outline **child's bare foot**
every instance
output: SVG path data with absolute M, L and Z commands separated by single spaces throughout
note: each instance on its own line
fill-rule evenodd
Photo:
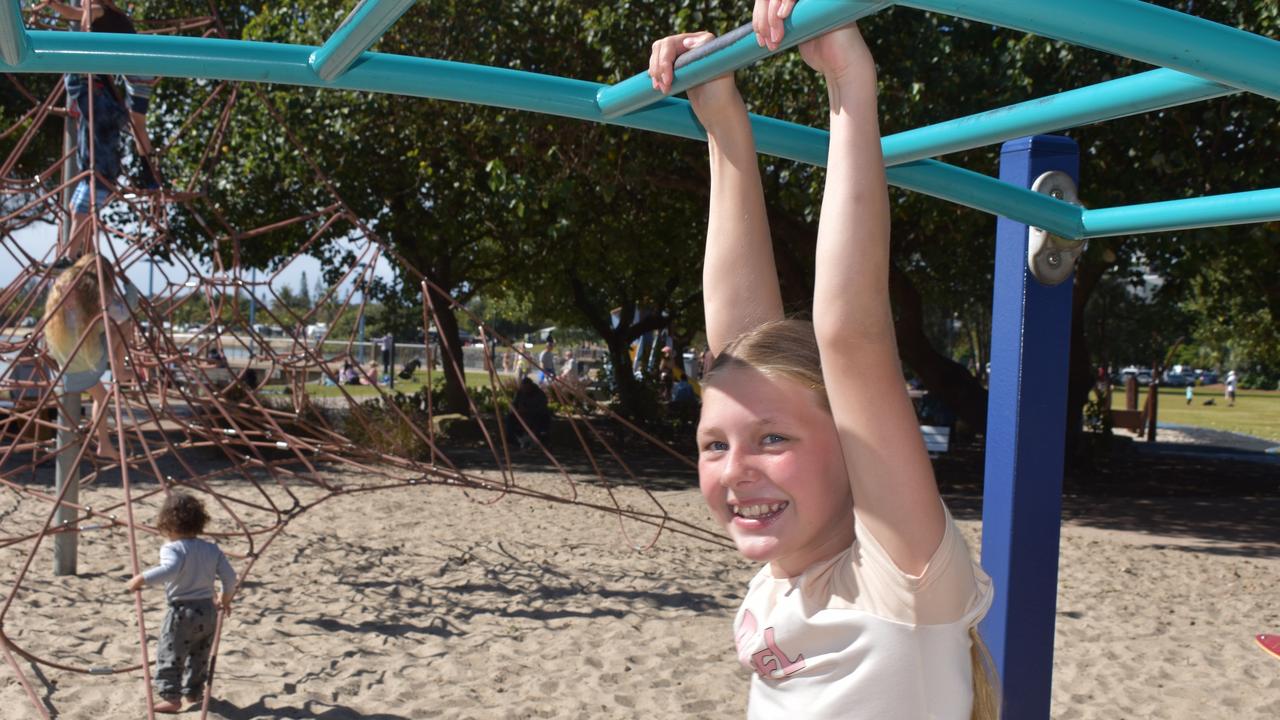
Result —
M 109 440 L 104 442 L 100 440 L 95 451 L 96 455 L 104 460 L 117 461 L 121 461 L 121 454 Z
M 155 713 L 172 714 L 180 712 L 181 706 L 176 699 L 174 700 L 163 700 L 155 705 L 154 709 Z

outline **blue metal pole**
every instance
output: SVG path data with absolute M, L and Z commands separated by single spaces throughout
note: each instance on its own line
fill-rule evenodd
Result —
M 1001 216 L 997 222 L 997 241 L 993 303 L 990 386 L 984 486 L 982 564 L 995 582 L 994 603 L 980 628 L 1000 674 L 1005 718 L 1042 719 L 1049 718 L 1053 652 L 1071 312 L 1072 282 L 1046 287 L 1033 279 L 1027 269 L 1028 226 Z M 1000 178 L 1026 188 L 1045 172 L 1057 169 L 1078 179 L 1079 150 L 1073 140 L 1055 136 L 1039 136 L 1007 142 L 1002 148 Z
M 928 126 L 897 133 L 883 138 L 883 151 L 887 165 L 894 165 L 1001 142 L 1013 138 L 1061 130 L 1237 93 L 1234 88 L 1168 69 L 1158 69 Z
M 1280 42 L 1272 39 L 1136 0 L 922 0 L 903 0 L 897 4 L 981 21 L 1040 35 L 1170 68 L 1280 100 Z
M 705 135 L 686 100 L 667 98 L 644 109 L 613 120 L 605 120 L 596 104 L 597 83 L 493 67 L 367 52 L 350 70 L 326 85 L 312 72 L 308 59 L 313 47 L 208 38 L 32 31 L 33 55 L 19 66 L 0 70 L 26 72 L 142 74 L 275 83 L 406 95 L 532 111 L 596 122 L 602 122 L 705 141 Z M 889 182 L 990 212 L 997 212 L 1074 237 L 1079 236 L 1078 208 L 935 161 L 920 161 L 912 167 L 889 168 Z M 755 115 L 751 116 L 758 152 L 820 166 L 825 165 L 828 145 L 827 131 Z
M 26 29 L 22 17 L 20 0 L 2 0 L 0 4 L 0 56 L 6 64 L 17 65 L 26 60 L 30 53 L 30 45 Z
M 1280 188 L 1253 191 L 1083 211 L 1081 218 L 1085 238 L 1169 231 L 1206 227 L 1280 220 Z
M 776 52 L 781 52 L 802 42 L 876 12 L 894 3 L 886 0 L 805 0 L 795 5 L 789 17 L 784 21 L 785 33 L 783 43 Z M 753 64 L 775 52 L 758 45 L 753 35 L 749 34 L 724 48 L 677 69 L 674 76 L 670 94 L 674 95 L 724 74 Z M 666 96 L 652 88 L 648 73 L 641 73 L 599 91 L 596 102 L 604 119 L 613 119 L 661 101 Z
M 398 20 L 417 0 L 361 0 L 327 41 L 309 57 L 309 63 L 319 77 L 326 82 L 331 81 L 342 74 Z

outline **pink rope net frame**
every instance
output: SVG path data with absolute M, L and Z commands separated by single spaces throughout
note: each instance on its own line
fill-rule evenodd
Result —
M 301 328 L 317 323 L 320 311 L 365 314 L 367 298 L 339 297 L 338 288 L 369 284 L 380 259 L 397 264 L 423 292 L 423 338 L 438 317 L 429 290 L 449 294 L 415 273 L 350 209 L 318 166 L 311 162 L 314 183 L 327 198 L 310 212 L 246 229 L 233 227 L 199 190 L 217 162 L 219 147 L 238 103 L 257 102 L 281 120 L 260 88 L 216 83 L 196 112 L 218 112 L 218 122 L 194 171 L 157 192 L 121 186 L 87 171 L 59 180 L 66 155 L 33 177 L 18 177 L 17 169 L 43 125 L 67 117 L 62 84 L 40 97 L 13 75 L 6 78 L 31 107 L 0 138 L 8 146 L 0 166 L 0 261 L 23 269 L 0 293 L 0 359 L 0 487 L 13 502 L 0 507 L 0 551 L 18 559 L 19 570 L 0 587 L 0 652 L 42 718 L 52 716 L 29 677 L 36 665 L 68 673 L 105 674 L 132 673 L 148 666 L 147 625 L 141 598 L 134 594 L 137 662 L 103 666 L 81 651 L 53 651 L 39 638 L 16 639 L 24 583 L 39 582 L 39 552 L 54 535 L 94 533 L 117 553 L 126 550 L 134 573 L 149 564 L 139 554 L 139 534 L 159 534 L 145 519 L 165 495 L 178 488 L 200 495 L 216 521 L 212 535 L 230 554 L 242 582 L 291 521 L 321 503 L 346 495 L 422 485 L 452 485 L 473 501 L 491 503 L 512 495 L 616 514 L 623 539 L 635 547 L 651 547 L 665 531 L 727 546 L 726 538 L 700 524 L 674 518 L 614 444 L 622 432 L 693 469 L 693 462 L 589 397 L 581 385 L 556 379 L 547 387 L 553 400 L 581 411 L 563 417 L 596 485 L 607 491 L 608 503 L 581 498 L 574 477 L 518 412 L 515 417 L 560 481 L 555 487 L 522 482 L 502 418 L 512 390 L 484 352 L 488 392 L 506 400 L 486 412 L 469 396 L 470 410 L 482 437 L 483 459 L 458 462 L 439 441 L 430 392 L 416 414 L 366 370 L 355 336 L 310 338 Z M 57 411 L 63 372 L 45 348 L 43 318 L 30 328 L 15 328 L 16 318 L 41 317 L 47 291 L 62 270 L 53 268 L 54 249 L 34 257 L 13 234 L 42 222 L 59 227 L 71 221 L 64 199 L 81 178 L 110 186 L 108 203 L 124 210 L 134 223 L 122 226 L 106 223 L 95 201 L 89 220 L 99 259 L 85 271 L 97 274 L 104 308 L 111 293 L 127 294 L 121 278 L 165 248 L 171 266 L 152 266 L 160 281 L 156 292 L 140 298 L 122 323 L 101 309 L 79 339 L 77 349 L 99 330 L 124 350 L 108 354 L 107 403 L 73 425 Z M 276 290 L 289 267 L 341 228 L 357 251 L 339 281 L 307 312 L 290 310 Z M 307 242 L 260 279 L 240 265 L 240 243 L 297 225 L 311 229 Z M 209 265 L 170 249 L 165 208 L 182 203 L 200 223 L 213 250 Z M 376 433 L 373 412 L 389 413 L 431 459 L 418 461 L 351 442 L 348 435 Z M 55 459 L 69 453 L 80 466 L 79 503 L 51 490 Z M 149 23 L 141 32 L 219 32 L 216 16 Z M 184 307 L 201 301 L 208 309 L 201 328 L 189 334 L 174 333 L 170 321 Z M 240 298 L 252 292 L 267 323 L 284 329 L 284 338 L 262 336 L 248 321 Z M 349 360 L 374 387 L 373 396 L 353 394 L 338 378 L 338 369 Z M 308 380 L 327 379 L 339 392 L 323 406 L 308 395 Z M 118 459 L 92 441 L 101 427 L 107 427 Z M 515 347 L 472 316 L 483 340 Z M 54 519 L 59 506 L 75 508 L 79 521 L 59 525 Z M 430 388 L 437 363 L 428 340 L 424 366 Z M 57 445 L 58 430 L 77 432 L 80 440 L 70 448 Z M 148 718 L 154 711 L 149 673 L 144 673 Z M 157 153 L 191 129 L 193 115 Z M 32 16 L 27 26 L 53 25 L 46 16 Z M 308 153 L 286 129 L 287 137 L 302 158 Z M 463 375 L 452 352 L 442 358 Z M 537 363 L 520 349 L 529 368 Z

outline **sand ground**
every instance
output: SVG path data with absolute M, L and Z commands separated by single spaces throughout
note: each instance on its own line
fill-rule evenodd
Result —
M 224 629 L 210 717 L 232 720 L 290 718 L 742 718 L 748 677 L 735 661 L 730 629 L 733 611 L 754 568 L 730 550 L 668 533 L 651 550 L 634 550 L 613 514 L 515 497 L 481 505 L 453 487 L 421 486 L 335 497 L 296 517 L 258 561 Z M 1253 646 L 1253 634 L 1280 631 L 1275 582 L 1280 575 L 1280 534 L 1267 519 L 1280 517 L 1280 499 L 1067 499 L 1062 541 L 1052 717 L 1061 720 L 1137 718 L 1275 718 L 1280 704 L 1280 663 Z M 134 600 L 122 588 L 130 572 L 126 534 L 119 529 L 83 533 L 79 577 L 52 577 L 52 549 L 42 546 L 3 627 L 17 645 L 37 655 L 79 667 L 126 667 L 140 656 Z M 72 673 L 19 661 L 22 671 L 55 718 L 145 718 L 141 672 L 100 675 Z M 14 720 L 38 717 L 11 666 L 0 660 L 0 716 Z M 658 491 L 659 501 L 676 517 L 707 523 L 696 488 Z M 1 535 L 19 531 L 37 505 L 8 491 L 0 495 Z M 960 525 L 977 551 L 979 520 L 972 500 L 952 503 Z M 0 578 L 11 584 L 30 544 L 0 549 Z M 145 623 L 153 636 L 162 618 L 163 591 L 144 592 Z M 153 562 L 160 540 L 146 536 L 141 542 L 143 562 Z M 632 541 L 648 540 L 645 527 L 627 523 Z M 102 507 L 119 490 L 94 490 Z M 580 488 L 587 500 L 604 496 L 598 488 Z M 224 544 L 235 553 L 249 548 L 239 541 Z

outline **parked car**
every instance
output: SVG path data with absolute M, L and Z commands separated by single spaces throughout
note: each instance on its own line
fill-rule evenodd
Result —
M 1129 366 L 1124 368 L 1120 372 L 1119 381 L 1122 385 L 1126 381 L 1128 377 L 1133 376 L 1139 385 L 1144 386 L 1150 385 L 1153 377 L 1152 369 L 1148 368 L 1141 368 L 1134 366 Z
M 1188 372 L 1184 372 L 1166 371 L 1163 376 L 1162 383 L 1168 386 L 1175 387 L 1184 387 L 1195 384 L 1196 379 L 1194 375 Z

